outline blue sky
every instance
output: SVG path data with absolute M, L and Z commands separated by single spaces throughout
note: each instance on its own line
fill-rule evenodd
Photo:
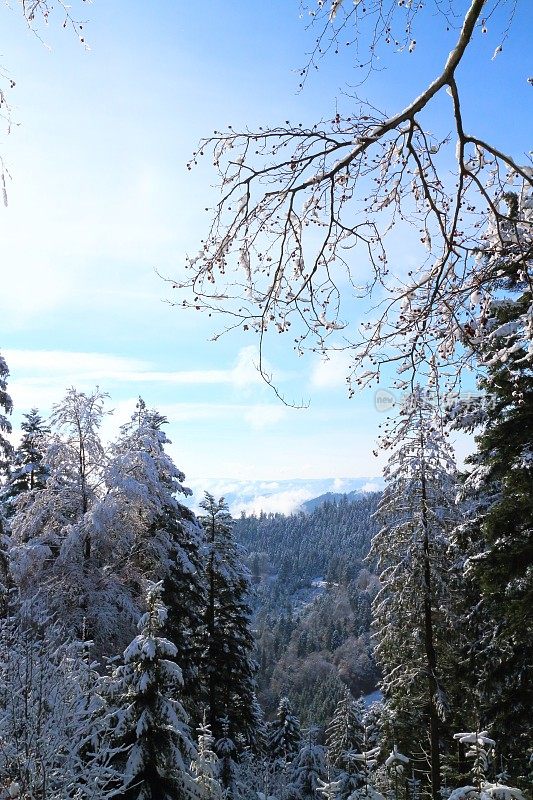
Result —
M 15 424 L 32 405 L 46 413 L 71 384 L 87 391 L 96 384 L 111 394 L 110 408 L 117 410 L 107 432 L 127 418 L 139 394 L 169 417 L 174 458 L 193 486 L 223 490 L 226 482 L 332 478 L 340 487 L 342 478 L 379 475 L 383 462 L 372 455 L 381 415 L 376 411 L 372 391 L 348 401 L 344 385 L 346 358 L 339 355 L 327 364 L 316 359 L 295 360 L 288 340 L 275 341 L 267 354 L 280 388 L 290 399 L 310 401 L 308 409 L 283 407 L 256 374 L 257 342 L 240 334 L 210 342 L 216 326 L 207 318 L 170 307 L 171 289 L 156 275 L 180 276 L 186 253 L 196 253 L 209 217 L 203 209 L 216 201 L 215 177 L 206 164 L 189 173 L 185 165 L 201 136 L 230 123 L 236 127 L 288 120 L 311 121 L 349 104 L 339 89 L 355 79 L 349 48 L 324 61 L 299 94 L 297 72 L 314 40 L 297 0 L 182 3 L 169 0 L 96 0 L 79 11 L 88 21 L 84 31 L 89 51 L 56 19 L 39 31 L 47 47 L 26 29 L 16 10 L 1 6 L 2 65 L 17 82 L 9 96 L 14 126 L 0 137 L 0 153 L 9 172 L 9 207 L 0 210 L 0 344 L 11 370 L 10 388 L 16 408 Z M 502 26 L 495 17 L 485 37 L 478 33 L 473 55 L 458 76 L 468 95 L 467 121 L 519 159 L 529 146 L 531 88 L 518 62 L 528 50 L 533 12 L 526 2 L 499 59 L 490 60 Z M 393 70 L 377 74 L 364 91 L 386 110 L 395 112 L 437 72 L 457 34 L 445 31 L 437 18 L 429 17 L 417 34 L 416 52 L 394 56 Z M 410 264 L 409 248 L 398 242 L 398 266 Z M 436 105 L 430 125 L 440 126 L 445 115 L 442 103 Z M 353 309 L 354 317 L 365 314 L 365 305 Z

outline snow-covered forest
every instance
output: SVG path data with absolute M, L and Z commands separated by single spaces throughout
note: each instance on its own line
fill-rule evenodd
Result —
M 7 798 L 274 798 L 296 800 L 322 796 L 347 800 L 369 795 L 400 800 L 417 796 L 518 798 L 526 796 L 532 775 L 530 605 L 533 507 L 531 455 L 533 384 L 523 347 L 510 347 L 507 360 L 489 365 L 476 399 L 447 409 L 451 426 L 477 426 L 476 447 L 465 472 L 457 472 L 443 421 L 427 393 L 418 388 L 386 434 L 391 452 L 383 494 L 322 505 L 309 514 L 231 518 L 225 503 L 206 494 L 198 517 L 189 509 L 185 477 L 166 452 L 165 418 L 140 400 L 114 441 L 105 445 L 99 436 L 107 398 L 98 390 L 89 395 L 71 388 L 45 421 L 35 408 L 25 413 L 20 443 L 10 445 L 8 366 L 1 360 L 2 487 L 1 492 L 2 565 L 0 783 Z M 521 292 L 517 303 L 497 303 L 498 324 L 506 325 L 527 298 Z M 377 685 L 383 696 L 368 706 L 360 699 Z
M 533 167 L 466 128 L 468 95 L 457 76 L 475 38 L 506 5 L 500 0 L 453 3 L 373 0 L 301 2 L 316 41 L 300 74 L 302 92 L 323 58 L 350 46 L 362 75 L 379 71 L 380 47 L 413 54 L 417 19 L 431 9 L 456 40 L 439 73 L 398 113 L 383 114 L 358 84 L 347 97 L 353 108 L 308 126 L 299 123 L 217 130 L 201 142 L 187 167 L 194 171 L 207 155 L 221 182 L 198 253 L 171 284 L 177 313 L 202 312 L 224 321 L 213 337 L 237 331 L 258 341 L 257 371 L 279 404 L 291 405 L 265 358 L 273 333 L 299 356 L 348 354 L 346 385 L 349 396 L 389 378 L 395 400 L 375 448 L 387 456 L 384 491 L 331 500 L 294 514 L 231 515 L 226 501 L 208 492 L 195 509 L 185 473 L 170 455 L 166 416 L 139 396 L 127 422 L 112 429 L 111 399 L 105 391 L 68 388 L 47 414 L 33 407 L 15 409 L 23 423 L 14 431 L 9 357 L 0 355 L 0 800 L 533 800 Z M 53 17 L 53 2 L 21 0 L 22 15 L 31 29 Z M 397 226 L 407 242 L 417 269 L 393 271 Z M 424 117 L 443 96 L 448 108 L 442 136 Z M 84 44 L 84 29 L 68 5 L 57 3 L 65 23 Z M 452 442 L 456 433 L 469 437 L 471 452 L 459 467 Z M 494 55 L 499 58 L 521 0 L 515 0 Z M 352 304 L 361 299 L 374 305 L 358 316 Z M 10 117 L 4 93 L 0 90 L 0 111 Z M 355 274 L 363 253 L 369 271 Z

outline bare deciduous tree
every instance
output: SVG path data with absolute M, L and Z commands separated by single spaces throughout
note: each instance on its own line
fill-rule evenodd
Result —
M 532 246 L 533 169 L 465 128 L 457 71 L 477 31 L 485 29 L 487 17 L 502 3 L 473 0 L 467 5 L 455 44 L 438 75 L 402 111 L 387 117 L 367 102 L 353 96 L 353 113 L 322 120 L 310 127 L 288 123 L 275 127 L 219 131 L 201 142 L 189 165 L 191 169 L 202 155 L 211 154 L 220 178 L 221 196 L 213 212 L 211 224 L 198 256 L 188 259 L 186 277 L 172 285 L 184 293 L 178 304 L 229 316 L 223 331 L 238 328 L 257 332 L 262 348 L 268 332 L 290 333 L 296 351 L 346 349 L 354 356 L 348 380 L 349 388 L 379 379 L 381 364 L 392 361 L 413 374 L 422 367 L 431 373 L 457 363 L 476 350 L 494 291 L 501 285 L 502 273 L 493 265 L 511 252 L 516 280 L 531 284 Z M 314 23 L 321 26 L 315 49 L 301 74 L 303 85 L 314 62 L 329 50 L 339 48 L 340 37 L 351 36 L 360 66 L 372 71 L 379 46 L 415 49 L 412 29 L 416 15 L 434 11 L 449 25 L 458 7 L 435 0 L 427 4 L 401 0 L 376 0 L 348 3 L 319 1 Z M 391 273 L 391 232 L 397 227 L 420 246 L 420 270 L 400 276 Z M 427 130 L 427 116 L 440 95 L 447 92 L 452 133 L 439 139 Z M 354 318 L 353 299 L 369 296 L 380 301 L 371 321 L 361 325 Z M 394 37 L 395 18 L 399 13 L 403 40 Z M 510 22 L 520 0 L 515 0 L 509 18 Z M 268 383 L 272 381 L 260 362 L 260 368 Z M 496 258 L 485 258 L 488 247 Z

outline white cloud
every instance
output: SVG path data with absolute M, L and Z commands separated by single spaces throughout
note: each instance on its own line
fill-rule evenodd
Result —
M 361 487 L 359 491 L 363 493 L 369 493 L 376 492 L 380 491 L 382 487 L 381 487 L 376 483 L 371 482 L 367 482 Z
M 338 493 L 350 490 L 351 483 L 352 483 L 351 479 L 343 478 L 335 478 L 333 482 L 331 491 Z
M 14 382 L 38 385 L 46 377 L 47 385 L 52 381 L 61 382 L 64 386 L 84 382 L 100 383 L 107 379 L 115 382 L 148 383 L 161 383 L 181 385 L 218 384 L 230 384 L 237 388 L 242 389 L 253 384 L 262 384 L 262 379 L 255 366 L 257 353 L 256 348 L 247 346 L 239 350 L 234 368 L 220 369 L 165 371 L 155 370 L 151 363 L 132 358 L 116 356 L 112 354 L 88 352 L 73 352 L 58 350 L 27 350 L 7 349 L 3 351 Z M 31 377 L 17 378 L 17 373 L 30 373 Z
M 146 363 L 138 360 L 125 357 L 119 357 L 109 354 L 85 352 L 74 352 L 54 350 L 26 350 L 8 349 L 4 351 L 6 360 L 12 374 L 18 372 L 29 372 L 36 376 L 44 374 L 47 380 L 55 375 L 67 376 L 71 374 L 75 374 L 92 379 L 102 380 L 104 378 L 128 375 L 133 371 L 141 371 L 149 367 Z
M 349 353 L 345 351 L 332 351 L 328 355 L 321 358 L 314 366 L 311 375 L 311 384 L 314 389 L 336 389 L 346 385 L 346 378 L 350 369 L 351 357 Z
M 258 430 L 274 426 L 286 418 L 288 411 L 287 407 L 280 405 L 275 405 L 257 404 L 249 407 L 245 412 L 244 419 L 253 429 Z
M 243 510 L 247 515 L 254 514 L 258 514 L 262 511 L 266 513 L 277 513 L 290 514 L 297 510 L 303 502 L 313 497 L 311 491 L 302 488 L 300 489 L 289 490 L 267 495 L 258 495 L 250 500 L 234 503 L 232 506 L 232 512 L 234 516 L 239 516 Z

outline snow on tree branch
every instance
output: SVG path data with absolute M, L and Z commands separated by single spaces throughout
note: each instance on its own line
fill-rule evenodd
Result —
M 392 361 L 414 373 L 422 366 L 434 373 L 437 364 L 457 367 L 478 348 L 471 298 L 492 293 L 498 281 L 487 259 L 478 254 L 504 247 L 511 227 L 515 236 L 517 266 L 530 280 L 533 170 L 465 128 L 457 72 L 477 28 L 484 27 L 485 0 L 471 0 L 456 40 L 439 74 L 403 110 L 388 117 L 355 96 L 353 113 L 335 115 L 311 126 L 289 122 L 269 128 L 218 131 L 201 142 L 188 166 L 191 170 L 208 153 L 220 178 L 220 198 L 212 211 L 211 223 L 198 255 L 188 259 L 186 279 L 171 283 L 181 296 L 175 303 L 226 317 L 222 332 L 237 328 L 257 334 L 262 348 L 270 333 L 289 334 L 296 352 L 348 349 L 353 355 L 353 366 L 348 377 L 349 389 L 378 380 L 382 363 Z M 389 5 L 383 0 L 367 9 L 357 3 L 347 11 L 340 3 L 323 4 L 328 26 L 345 26 L 354 14 L 377 13 L 381 23 L 370 36 L 363 27 L 357 43 L 372 54 L 376 37 L 390 37 Z M 420 269 L 401 277 L 394 275 L 391 234 L 398 227 L 419 258 Z M 434 99 L 446 90 L 453 133 L 440 137 L 429 132 L 426 119 Z M 354 302 L 369 295 L 380 300 L 370 323 L 358 323 Z M 520 222 L 504 201 L 513 190 L 521 196 Z M 259 368 L 271 384 L 260 360 Z

